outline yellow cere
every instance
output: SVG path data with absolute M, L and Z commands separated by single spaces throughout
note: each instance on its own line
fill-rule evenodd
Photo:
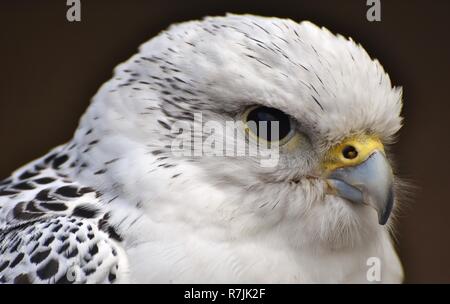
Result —
M 357 165 L 363 162 L 376 150 L 384 152 L 384 148 L 382 143 L 377 137 L 368 135 L 358 135 L 346 139 L 339 144 L 333 147 L 328 151 L 322 164 L 324 170 L 327 173 L 339 168 L 353 166 Z M 347 157 L 343 156 L 347 154 Z M 347 153 L 343 152 L 347 151 Z

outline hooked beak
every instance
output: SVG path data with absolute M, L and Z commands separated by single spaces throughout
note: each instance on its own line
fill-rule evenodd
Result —
M 392 210 L 394 201 L 393 182 L 393 173 L 390 165 L 384 153 L 382 145 L 379 141 L 370 138 L 362 140 L 360 138 L 348 141 L 333 151 L 332 153 L 344 151 L 343 157 L 347 156 L 344 150 L 350 147 L 356 156 L 351 159 L 346 159 L 347 163 L 340 161 L 338 166 L 335 161 L 340 158 L 334 158 L 333 166 L 332 170 L 328 170 L 327 181 L 331 187 L 332 193 L 350 201 L 354 203 L 363 204 L 373 207 L 377 211 L 379 224 L 384 225 L 388 220 Z M 330 161 L 327 165 L 330 166 Z

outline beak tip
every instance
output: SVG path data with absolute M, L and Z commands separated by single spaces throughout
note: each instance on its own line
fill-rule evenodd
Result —
M 381 225 L 385 225 L 387 222 L 391 214 L 393 206 L 394 200 L 394 194 L 392 189 L 392 187 L 389 191 L 385 206 L 383 209 L 384 210 L 378 210 L 378 214 L 379 224 Z
M 390 217 L 382 214 L 379 217 L 379 225 L 383 225 L 382 226 L 386 224 L 389 218 Z

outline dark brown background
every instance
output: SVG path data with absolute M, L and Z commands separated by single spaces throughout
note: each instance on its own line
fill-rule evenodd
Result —
M 366 0 L 330 1 L 230 1 L 92 1 L 82 0 L 82 22 L 70 24 L 66 19 L 66 0 L 44 1 L 1 1 L 0 11 L 0 178 L 5 177 L 20 165 L 44 154 L 52 147 L 69 139 L 89 101 L 101 84 L 110 78 L 113 67 L 134 54 L 139 45 L 172 23 L 201 17 L 207 15 L 221 15 L 226 12 L 247 13 L 290 18 L 298 21 L 306 19 L 353 38 L 364 46 L 372 56 L 379 58 L 395 83 L 404 87 L 405 105 L 403 114 L 407 119 L 395 150 L 401 175 L 413 181 L 418 187 L 413 200 L 404 207 L 398 227 L 399 250 L 405 269 L 407 282 L 450 282 L 450 202 L 448 195 L 450 188 L 449 142 L 450 112 L 449 88 L 450 54 L 449 32 L 450 26 L 450 1 L 443 0 L 425 1 L 382 1 L 382 22 L 370 23 L 366 20 Z

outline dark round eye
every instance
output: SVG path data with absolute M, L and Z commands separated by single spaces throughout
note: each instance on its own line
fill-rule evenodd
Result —
M 286 114 L 278 109 L 261 106 L 253 109 L 248 112 L 246 119 L 247 124 L 251 131 L 259 137 L 267 141 L 277 141 L 281 140 L 285 138 L 290 134 L 292 129 L 292 125 L 290 117 Z M 278 122 L 278 125 L 273 122 Z
M 342 151 L 343 156 L 347 159 L 353 159 L 357 157 L 358 155 L 358 153 L 355 147 L 350 145 L 348 145 L 344 147 Z

